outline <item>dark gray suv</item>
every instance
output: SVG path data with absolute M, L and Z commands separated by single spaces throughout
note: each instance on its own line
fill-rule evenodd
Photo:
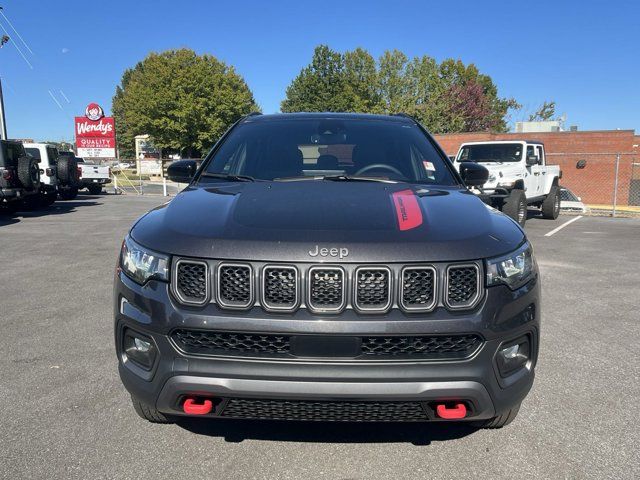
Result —
M 540 282 L 532 249 L 522 229 L 513 220 L 482 203 L 464 185 L 483 185 L 488 172 L 476 163 L 462 164 L 460 176 L 433 138 L 410 117 L 319 113 L 313 114 L 248 115 L 228 131 L 199 166 L 193 161 L 176 162 L 169 167 L 169 177 L 190 185 L 168 204 L 156 208 L 137 221 L 123 242 L 115 279 L 115 338 L 120 375 L 138 413 L 149 421 L 166 422 L 185 415 L 213 418 L 349 421 L 473 421 L 485 427 L 500 427 L 512 421 L 532 385 L 538 351 Z

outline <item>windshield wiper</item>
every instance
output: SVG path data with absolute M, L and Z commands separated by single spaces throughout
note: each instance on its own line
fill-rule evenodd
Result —
M 200 175 L 200 177 L 210 178 L 214 178 L 233 181 L 244 182 L 254 182 L 256 178 L 246 175 L 227 174 L 221 173 L 213 173 L 205 172 Z
M 398 181 L 377 177 L 356 176 L 344 175 L 331 175 L 329 176 L 323 176 L 321 180 L 336 181 L 343 181 L 347 182 L 351 181 L 360 182 L 370 182 L 393 183 L 399 183 Z

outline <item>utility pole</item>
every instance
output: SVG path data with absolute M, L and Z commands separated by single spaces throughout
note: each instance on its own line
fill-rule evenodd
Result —
M 0 139 L 7 140 L 7 132 L 5 118 L 5 113 L 3 96 L 1 78 L 0 79 Z M 0 49 L 10 40 L 7 35 L 3 35 L 0 38 Z

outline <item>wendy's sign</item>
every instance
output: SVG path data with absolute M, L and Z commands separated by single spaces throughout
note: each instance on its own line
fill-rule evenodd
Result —
M 102 109 L 97 103 L 91 103 L 85 108 L 85 117 L 75 117 L 75 129 L 76 145 L 79 157 L 100 158 L 115 158 L 115 123 L 113 117 L 105 117 Z

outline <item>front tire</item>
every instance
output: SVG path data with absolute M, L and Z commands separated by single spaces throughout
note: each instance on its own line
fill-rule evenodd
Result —
M 551 188 L 549 193 L 545 199 L 542 203 L 541 207 L 543 218 L 548 219 L 552 219 L 554 220 L 558 218 L 560 211 L 560 204 L 561 200 L 560 195 L 560 189 L 557 185 L 553 185 Z
M 517 404 L 515 407 L 509 410 L 498 416 L 477 425 L 479 428 L 488 429 L 498 429 L 503 427 L 511 423 L 516 417 L 519 411 L 521 404 Z
M 522 227 L 524 227 L 527 217 L 527 203 L 524 191 L 520 189 L 514 189 L 507 198 L 502 208 L 502 212 L 504 213 L 513 219 Z
M 148 421 L 152 423 L 160 423 L 165 424 L 174 423 L 171 419 L 154 408 L 148 405 L 141 402 L 140 400 L 133 396 L 131 396 L 132 404 L 135 411 L 141 418 Z

